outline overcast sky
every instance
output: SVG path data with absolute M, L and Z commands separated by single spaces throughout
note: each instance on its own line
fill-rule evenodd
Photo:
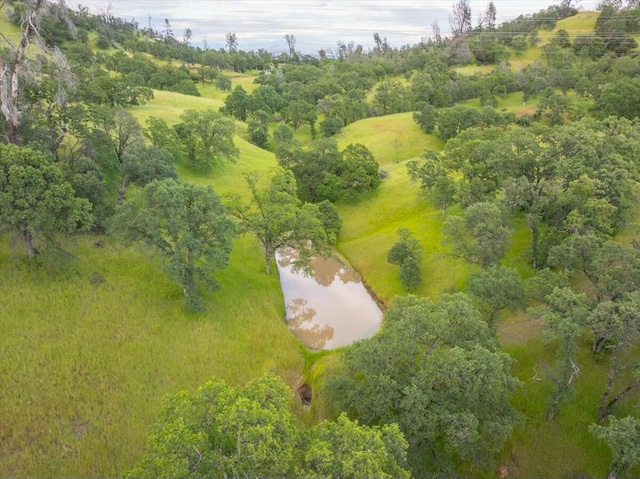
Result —
M 235 32 L 238 38 L 239 48 L 246 50 L 264 48 L 273 53 L 286 51 L 285 34 L 294 34 L 297 40 L 296 51 L 307 54 L 315 54 L 320 49 L 334 49 L 338 40 L 347 43 L 351 41 L 371 48 L 375 31 L 388 39 L 392 46 L 413 45 L 432 33 L 431 25 L 437 20 L 443 34 L 448 32 L 448 15 L 455 0 L 256 0 L 78 0 L 82 4 L 88 6 L 94 14 L 110 7 L 112 15 L 137 20 L 143 28 L 150 23 L 154 29 L 162 29 L 165 18 L 169 19 L 174 35 L 180 40 L 188 27 L 193 31 L 192 44 L 202 46 L 205 36 L 209 49 L 224 47 L 226 32 Z M 556 0 L 493 0 L 497 10 L 498 22 L 514 18 L 521 14 L 536 12 L 560 1 Z M 490 0 L 471 0 L 474 24 Z M 581 5 L 587 10 L 595 8 L 596 0 L 582 0 Z M 67 0 L 68 5 L 75 6 L 74 0 Z

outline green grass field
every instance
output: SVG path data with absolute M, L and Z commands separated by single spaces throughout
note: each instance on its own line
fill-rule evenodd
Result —
M 15 44 L 19 43 L 20 37 L 20 29 L 9 21 L 7 17 L 7 8 L 6 4 L 3 9 L 0 9 L 0 30 L 7 39 Z
M 588 12 L 581 12 L 574 16 L 566 18 L 557 22 L 555 28 L 552 32 L 554 36 L 556 32 L 562 29 L 566 30 L 569 34 L 570 39 L 573 41 L 576 36 L 593 34 L 599 14 L 599 12 L 594 12 L 590 11 Z
M 181 288 L 167 280 L 158 259 L 105 238 L 105 248 L 94 247 L 92 237 L 85 237 L 72 250 L 78 259 L 62 270 L 52 270 L 13 256 L 7 238 L 3 238 L 0 250 L 0 289 L 2 293 L 0 316 L 2 340 L 0 407 L 0 477 L 119 477 L 139 460 L 163 396 L 186 388 L 193 389 L 216 376 L 238 385 L 273 370 L 294 386 L 304 369 L 303 350 L 284 324 L 284 308 L 277 275 L 265 276 L 260 248 L 250 237 L 242 237 L 236 242 L 229 267 L 218 275 L 221 289 L 207 295 L 208 311 L 205 315 L 187 315 L 182 307 Z
M 185 388 L 193 389 L 215 375 L 238 384 L 272 369 L 294 384 L 303 373 L 315 387 L 338 361 L 339 354 L 306 354 L 284 325 L 284 308 L 277 277 L 264 275 L 260 248 L 249 236 L 236 241 L 230 267 L 219 275 L 222 289 L 207 296 L 211 309 L 202 317 L 183 312 L 180 289 L 165 278 L 158 259 L 107 238 L 105 248 L 96 248 L 90 236 L 71 249 L 79 260 L 59 271 L 12 258 L 7 238 L 3 239 L 0 286 L 5 294 L 0 312 L 0 329 L 7 332 L 1 369 L 4 387 L 0 395 L 0 409 L 14 411 L 1 422 L 0 476 L 73 476 L 96 477 L 121 475 L 138 460 L 163 395 Z M 372 291 L 386 304 L 403 293 L 396 266 L 387 263 L 386 254 L 395 241 L 397 228 L 408 227 L 425 248 L 422 266 L 424 283 L 415 294 L 432 297 L 462 289 L 472 269 L 462 261 L 448 257 L 441 243 L 442 212 L 432 207 L 406 174 L 406 162 L 429 148 L 440 149 L 443 142 L 418 130 L 409 113 L 365 120 L 350 125 L 338 136 L 341 147 L 356 141 L 369 146 L 389 174 L 378 191 L 358 203 L 338 205 L 344 226 L 337 248 L 363 276 Z M 602 366 L 594 363 L 585 347 L 580 403 L 573 405 L 551 426 L 543 419 L 548 384 L 530 379 L 548 354 L 540 340 L 541 327 L 523 314 L 504 315 L 499 337 L 516 361 L 514 370 L 524 383 L 513 403 L 527 418 L 500 459 L 514 477 L 532 477 L 548 473 L 560 475 L 583 468 L 585 474 L 602 474 L 608 461 L 607 451 L 586 432 L 603 378 Z M 220 193 L 248 194 L 242 173 L 255 169 L 265 173 L 277 164 L 273 155 L 236 137 L 241 154 L 238 162 L 215 165 L 209 174 L 197 175 L 181 168 L 182 180 L 212 186 Z M 207 108 L 217 101 L 161 92 L 153 102 L 132 111 L 141 120 L 152 113 L 171 121 L 184 108 Z M 522 220 L 516 220 L 513 247 L 506 261 L 527 276 L 532 274 L 526 263 L 528 238 Z M 332 414 L 320 391 L 311 411 L 299 414 L 307 424 Z M 505 107 L 518 100 L 505 99 Z M 572 460 L 563 459 L 568 450 Z M 446 214 L 460 214 L 456 208 Z
M 152 116 L 164 119 L 171 125 L 179 121 L 179 118 L 185 110 L 192 109 L 201 110 L 212 109 L 217 111 L 224 106 L 224 101 L 222 100 L 192 96 L 188 96 L 173 92 L 157 90 L 153 90 L 154 98 L 144 105 L 132 109 L 131 111 L 144 127 L 147 118 Z
M 409 112 L 361 120 L 346 127 L 335 137 L 341 150 L 352 143 L 360 143 L 367 147 L 374 155 L 377 161 L 385 168 L 390 164 L 421 156 L 426 149 L 433 149 L 440 150 L 444 143 L 437 137 L 430 135 L 425 135 L 412 118 L 413 113 Z

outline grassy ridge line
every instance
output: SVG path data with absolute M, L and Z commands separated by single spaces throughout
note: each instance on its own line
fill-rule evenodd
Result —
M 391 163 L 405 160 L 421 156 L 428 149 L 441 150 L 445 143 L 433 135 L 425 135 L 414 121 L 412 112 L 396 114 L 365 119 L 355 122 L 347 126 L 335 137 L 341 150 L 345 148 L 352 143 L 360 143 L 367 147 L 373 154 L 380 165 L 385 166 Z
M 538 35 L 542 40 L 550 41 L 557 32 L 563 29 L 567 31 L 572 42 L 577 36 L 584 35 L 593 35 L 595 30 L 597 20 L 601 12 L 589 12 L 579 12 L 577 15 L 560 20 L 556 23 L 556 27 L 550 33 L 548 37 L 543 35 L 544 32 Z

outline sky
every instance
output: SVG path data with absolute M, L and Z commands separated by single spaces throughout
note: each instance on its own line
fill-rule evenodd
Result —
M 95 13 L 110 9 L 111 14 L 131 20 L 136 19 L 142 28 L 150 25 L 157 30 L 162 30 L 165 18 L 169 20 L 175 37 L 181 40 L 187 27 L 192 30 L 192 44 L 203 47 L 206 40 L 207 47 L 217 49 L 225 46 L 225 36 L 227 32 L 237 33 L 239 49 L 248 50 L 263 48 L 274 54 L 288 51 L 284 36 L 291 33 L 296 39 L 296 51 L 303 54 L 316 54 L 320 49 L 335 50 L 337 41 L 358 43 L 368 48 L 373 47 L 373 34 L 377 32 L 394 47 L 419 43 L 422 38 L 433 34 L 432 24 L 437 21 L 444 36 L 448 33 L 449 26 L 448 17 L 455 0 L 233 0 L 77 0 Z M 559 2 L 559 0 L 493 0 L 496 7 L 498 24 L 522 14 L 533 13 Z M 470 0 L 474 22 L 485 10 L 489 0 Z M 578 0 L 576 4 L 587 10 L 594 10 L 597 0 Z M 67 0 L 68 6 L 75 7 L 74 0 Z

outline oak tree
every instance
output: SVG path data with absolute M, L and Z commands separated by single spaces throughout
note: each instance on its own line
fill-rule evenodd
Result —
M 234 222 L 229 218 L 218 196 L 211 188 L 179 183 L 172 179 L 154 180 L 145 187 L 137 198 L 124 204 L 117 212 L 111 226 L 112 232 L 132 241 L 140 241 L 152 247 L 166 259 L 166 270 L 170 278 L 182 285 L 186 308 L 195 311 L 204 311 L 204 301 L 201 294 L 201 287 L 209 290 L 218 286 L 213 275 L 218 270 L 227 266 L 236 230 Z

